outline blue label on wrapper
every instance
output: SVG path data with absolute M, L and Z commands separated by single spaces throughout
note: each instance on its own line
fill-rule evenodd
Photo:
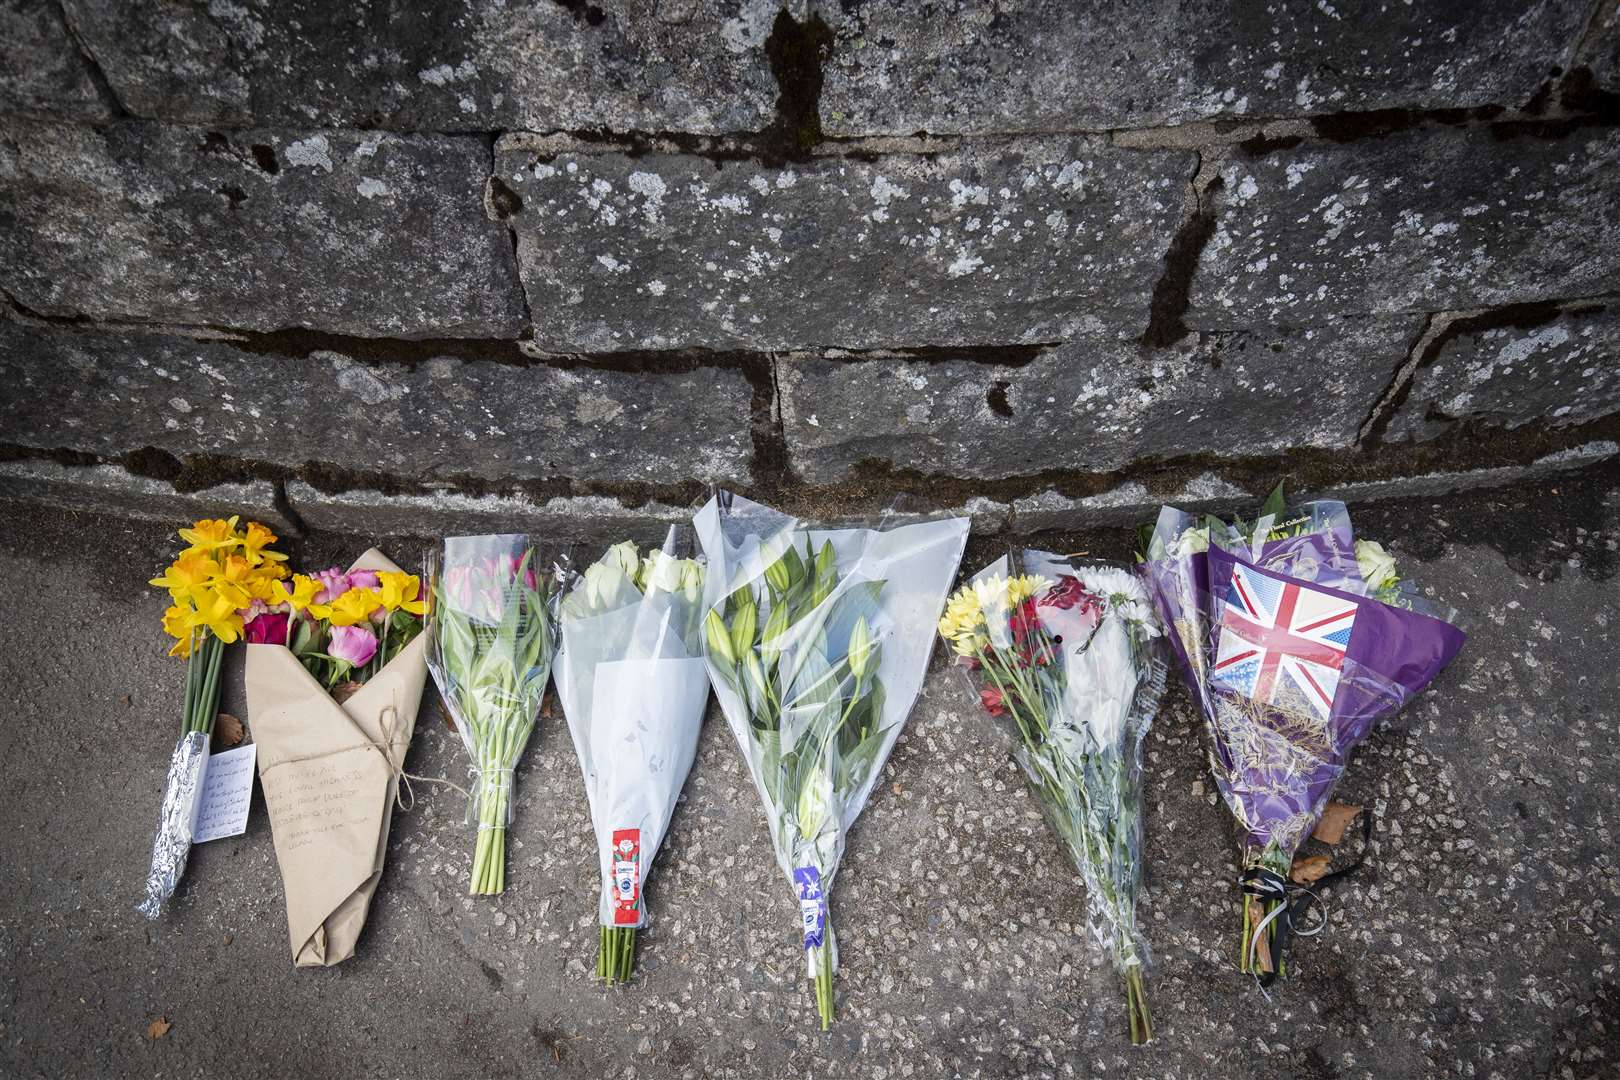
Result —
M 823 946 L 826 915 L 826 909 L 819 871 L 814 867 L 802 867 L 794 869 L 793 878 L 800 903 L 805 950 Z

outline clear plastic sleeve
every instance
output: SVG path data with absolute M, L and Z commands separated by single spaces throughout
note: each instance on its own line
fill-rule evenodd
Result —
M 1106 951 L 1124 981 L 1132 1042 L 1148 1042 L 1153 1028 L 1143 985 L 1151 954 L 1135 918 L 1142 859 L 1142 745 L 1167 683 L 1158 622 L 1142 584 L 1124 568 L 1081 564 L 1041 551 L 1023 551 L 1016 561 L 1005 558 L 984 569 L 952 597 L 940 626 L 984 709 L 1011 722 L 1020 737 L 1014 754 L 1047 818 L 1086 885 L 1089 927 L 1096 943 Z
M 920 688 L 933 643 L 933 630 L 965 545 L 969 524 L 965 518 L 920 521 L 891 528 L 816 528 L 722 491 L 697 514 L 694 526 L 709 563 L 705 591 L 705 653 L 714 687 L 764 804 L 777 861 L 799 901 L 808 973 L 815 979 L 823 1024 L 832 1016 L 831 984 L 838 951 L 826 905 L 850 829 L 866 802 Z
M 479 836 L 474 858 L 472 893 L 492 893 L 504 890 L 505 831 L 511 820 L 513 772 L 535 725 L 556 648 L 555 606 L 560 573 L 547 558 L 547 550 L 523 535 L 453 537 L 428 553 L 426 563 L 430 583 L 428 619 L 433 632 L 427 664 L 471 760 L 472 788 L 467 821 L 477 826 Z
M 642 928 L 648 919 L 641 892 L 694 759 L 710 681 L 702 654 L 702 568 L 690 555 L 688 531 L 675 526 L 662 548 L 640 554 L 632 545 L 619 545 L 575 579 L 558 612 L 561 646 L 556 663 L 556 685 L 581 767 L 598 845 L 601 876 L 599 919 L 603 927 Z

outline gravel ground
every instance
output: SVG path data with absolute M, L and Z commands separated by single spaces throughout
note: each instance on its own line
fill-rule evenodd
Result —
M 464 896 L 473 846 L 460 794 L 423 785 L 414 811 L 396 816 L 388 867 L 356 958 L 330 971 L 292 968 L 268 820 L 258 792 L 247 834 L 196 848 L 173 907 L 155 924 L 135 914 L 181 694 L 181 669 L 159 642 L 160 598 L 144 585 L 171 548 L 163 528 L 0 504 L 0 677 L 9 707 L 0 731 L 0 852 L 0 1073 L 7 1076 L 594 1077 L 1074 1076 L 1241 1077 L 1598 1077 L 1620 1070 L 1615 781 L 1620 769 L 1617 546 L 1620 478 L 1610 469 L 1545 490 L 1377 505 L 1356 515 L 1363 533 L 1385 535 L 1412 577 L 1466 613 L 1473 638 L 1459 659 L 1398 721 L 1365 742 L 1338 791 L 1376 809 L 1377 832 L 1363 873 L 1332 891 L 1329 929 L 1296 949 L 1293 975 L 1266 995 L 1233 968 L 1235 840 L 1207 777 L 1189 702 L 1178 687 L 1147 742 L 1148 859 L 1142 918 L 1158 959 L 1150 989 L 1160 1036 L 1145 1050 L 1128 1047 L 1119 986 L 1081 936 L 1082 890 L 1009 759 L 1010 736 L 977 710 L 940 660 L 851 842 L 831 903 L 842 946 L 838 1023 L 822 1034 L 795 941 L 797 907 L 775 865 L 758 801 L 722 718 L 711 712 L 694 770 L 648 891 L 652 916 L 631 986 L 606 991 L 594 979 L 596 860 L 578 768 L 560 718 L 544 723 L 519 769 L 507 893 L 496 900 Z M 429 698 L 408 763 L 412 773 L 461 778 L 465 756 Z M 365 543 L 324 534 L 291 546 L 300 561 L 336 561 Z M 1050 539 L 1056 549 L 1124 555 L 1130 538 L 1114 532 Z M 227 707 L 240 704 L 240 656 L 228 670 Z M 421 545 L 397 540 L 384 549 L 409 562 Z M 997 545 L 977 541 L 967 562 L 985 562 Z

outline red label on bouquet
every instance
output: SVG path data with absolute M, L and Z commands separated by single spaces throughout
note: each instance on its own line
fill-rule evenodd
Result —
M 639 920 L 640 870 L 639 864 L 640 846 L 639 829 L 621 829 L 613 831 L 612 840 L 614 917 L 614 925 L 635 925 Z

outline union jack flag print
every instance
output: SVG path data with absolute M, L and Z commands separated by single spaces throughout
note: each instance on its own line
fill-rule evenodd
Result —
M 1291 581 L 1276 580 L 1241 564 L 1234 566 L 1219 636 L 1211 683 L 1236 690 L 1262 702 L 1289 705 L 1301 700 L 1325 721 L 1329 719 L 1357 610 L 1355 603 Z

